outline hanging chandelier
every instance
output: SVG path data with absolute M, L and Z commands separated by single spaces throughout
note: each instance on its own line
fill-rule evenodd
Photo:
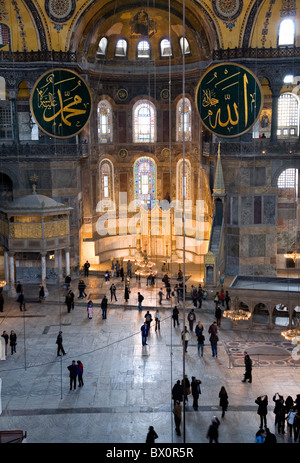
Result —
M 296 251 L 293 251 L 293 253 L 288 253 L 284 254 L 284 257 L 290 259 L 292 259 L 295 264 L 296 259 L 299 259 L 300 258 L 300 254 L 296 253 Z
M 300 342 L 300 320 L 298 319 L 296 320 L 295 321 L 295 328 L 285 331 L 281 332 L 281 335 L 288 341 L 292 341 L 290 342 L 296 341 L 298 345 Z
M 144 259 L 139 261 L 135 261 L 138 267 L 135 271 L 135 275 L 139 277 L 144 277 L 148 278 L 150 275 L 155 276 L 156 276 L 157 272 L 154 268 L 155 267 L 155 263 L 149 260 L 147 256 L 145 255 Z
M 235 297 L 233 302 L 233 306 L 234 306 L 233 310 L 226 310 L 223 312 L 223 316 L 230 319 L 234 321 L 247 320 L 251 317 L 251 313 L 248 311 L 241 309 L 240 306 L 238 297 Z

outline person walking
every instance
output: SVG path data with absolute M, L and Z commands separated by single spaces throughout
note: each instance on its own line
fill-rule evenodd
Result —
M 75 362 L 75 360 L 73 360 L 71 364 L 67 367 L 69 371 L 70 383 L 70 390 L 72 390 L 72 385 L 74 388 L 75 391 L 76 389 L 76 381 L 78 373 L 78 368 Z
M 87 315 L 89 319 L 92 319 L 93 315 L 93 302 L 91 299 L 87 304 Z
M 84 385 L 83 378 L 83 365 L 81 361 L 79 359 L 77 362 L 78 381 L 78 387 L 82 387 Z
M 197 288 L 193 286 L 195 285 L 191 285 L 191 296 L 193 304 L 193 305 L 196 309 L 197 305 L 197 295 L 198 297 Z
M 244 361 L 245 367 L 244 380 L 241 381 L 246 383 L 247 379 L 249 383 L 252 383 L 252 360 L 247 352 L 245 350 L 244 355 Z
M 204 349 L 204 345 L 205 337 L 201 331 L 200 333 L 197 337 L 197 344 L 198 356 L 199 356 L 203 357 Z
M 198 308 L 201 308 L 202 306 L 203 294 L 203 290 L 201 284 L 199 284 L 197 292 L 197 299 L 199 306 L 198 304 Z
M 172 412 L 174 416 L 175 426 L 176 433 L 179 437 L 181 435 L 180 424 L 181 426 L 182 412 L 182 407 L 180 403 L 180 401 L 176 400 L 174 407 L 172 411 Z
M 190 341 L 191 337 L 191 336 L 186 326 L 185 327 L 181 334 L 182 340 L 185 350 L 185 352 L 187 352 L 188 342 Z
M 142 309 L 142 303 L 144 299 L 144 297 L 139 291 L 138 294 L 138 308 L 140 312 Z
M 107 311 L 108 301 L 106 296 L 105 294 L 101 302 L 102 315 L 102 319 L 106 319 L 107 317 Z
M 149 444 L 154 444 L 156 439 L 158 438 L 158 436 L 153 426 L 149 426 L 147 435 L 146 439 L 146 443 Z
M 59 333 L 56 340 L 57 348 L 57 356 L 60 356 L 60 352 L 62 352 L 64 356 L 66 354 L 64 350 L 63 344 L 62 331 L 59 331 Z
M 201 393 L 201 387 L 200 389 L 201 380 L 195 378 L 197 377 L 193 376 L 192 375 L 191 387 L 191 391 L 193 398 L 193 407 L 196 412 L 198 409 L 198 402 L 199 396 Z
M 20 311 L 26 311 L 25 299 L 23 290 L 21 290 L 21 292 L 18 297 L 17 302 L 18 300 L 19 304 Z
M 231 299 L 229 294 L 227 290 L 225 293 L 225 310 L 229 310 L 230 308 L 230 303 Z
M 219 296 L 220 302 L 222 306 L 224 306 L 225 298 L 225 293 L 222 287 L 219 294 Z
M 149 311 L 147 311 L 144 318 L 145 318 L 146 323 L 150 331 L 150 327 L 152 320 L 152 316 Z
M 267 425 L 268 401 L 268 396 L 266 395 L 261 395 L 263 396 L 259 396 L 255 401 L 255 402 L 258 406 L 257 414 L 260 416 L 260 426 L 261 430 L 264 426 L 266 429 Z
M 222 409 L 222 418 L 224 418 L 226 412 L 228 407 L 228 395 L 226 390 L 224 386 L 222 386 L 219 392 L 219 405 Z
M 125 302 L 127 303 L 129 299 L 129 290 L 128 285 L 125 285 L 124 296 Z
M 192 394 L 191 393 L 191 385 L 190 380 L 189 380 L 187 375 L 185 374 L 183 379 L 182 380 L 181 384 L 183 393 L 184 402 L 187 402 L 188 400 L 188 395 Z
M 3 331 L 2 335 L 0 335 L 4 338 L 5 344 L 5 356 L 7 356 L 7 350 L 8 346 L 9 336 L 6 331 Z
M 216 292 L 215 296 L 214 297 L 214 301 L 216 308 L 219 303 L 220 303 L 219 292 Z
M 217 331 L 217 327 L 216 322 L 213 322 L 212 326 L 211 324 L 208 331 L 210 335 L 210 338 L 209 338 L 211 345 L 212 353 L 212 357 L 217 357 L 217 344 L 219 339 L 218 336 Z
M 39 288 L 39 302 L 42 302 L 45 298 L 45 294 L 44 287 L 41 283 L 40 285 Z
M 174 402 L 174 406 L 175 406 L 177 401 L 182 402 L 183 400 L 183 391 L 181 383 L 180 385 L 180 380 L 177 380 L 177 381 L 173 387 L 172 390 L 172 398 Z
M 177 323 L 177 326 L 179 326 L 179 321 L 178 316 L 179 318 L 179 312 L 177 307 L 176 305 L 173 309 L 172 313 L 173 325 L 175 327 Z
M 65 305 L 66 303 L 68 313 L 70 313 L 72 308 L 72 303 L 74 303 L 74 301 L 72 297 L 72 296 L 70 289 L 66 295 L 65 301 Z
M 214 443 L 212 442 L 219 443 L 219 427 L 220 423 L 219 419 L 215 416 L 214 416 L 211 421 L 211 423 L 208 429 L 206 437 L 209 439 L 209 443 Z
M 65 284 L 67 291 L 69 290 L 71 282 L 71 278 L 70 275 L 67 275 L 65 278 Z
M 196 316 L 194 310 L 195 309 L 191 309 L 191 310 L 188 314 L 187 318 L 189 323 L 189 328 L 192 333 L 193 331 L 193 327 L 194 323 L 196 320 Z
M 79 294 L 78 298 L 81 298 L 86 297 L 86 293 L 85 292 L 86 286 L 83 280 L 81 280 L 83 279 L 79 280 L 78 285 Z
M 142 344 L 143 346 L 147 345 L 147 339 L 149 331 L 149 327 L 146 322 L 146 320 L 143 325 L 141 327 L 142 340 Z
M 202 321 L 198 321 L 198 322 L 195 329 L 195 333 L 197 337 L 201 334 L 203 333 L 204 327 L 202 323 L 200 322 Z
M 160 313 L 158 309 L 157 309 L 155 313 L 155 331 L 160 331 L 161 314 Z
M 90 264 L 87 260 L 84 265 L 84 276 L 87 277 L 89 276 L 89 272 Z
M 16 353 L 17 337 L 16 333 L 14 332 L 16 331 L 11 330 L 9 339 L 10 339 L 11 354 Z
M 159 304 L 161 305 L 162 304 L 163 292 L 162 288 L 161 287 L 158 293 L 159 299 Z
M 112 285 L 110 287 L 111 299 L 111 303 L 114 297 L 116 302 L 117 301 L 116 292 L 116 287 L 113 282 Z
M 220 306 L 218 305 L 217 304 L 215 311 L 216 322 L 218 327 L 222 326 L 221 325 L 222 311 Z

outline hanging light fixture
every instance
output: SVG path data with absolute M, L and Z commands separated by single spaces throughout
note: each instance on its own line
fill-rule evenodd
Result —
M 300 258 L 300 254 L 296 253 L 296 251 L 293 251 L 293 253 L 288 253 L 284 254 L 284 257 L 290 259 L 292 259 L 295 264 L 296 259 L 299 259 Z
M 235 297 L 233 302 L 233 306 L 234 306 L 233 310 L 226 310 L 223 312 L 223 316 L 230 319 L 234 321 L 247 320 L 251 317 L 251 313 L 248 311 L 244 310 L 240 308 L 240 302 L 238 298 L 239 297 Z
M 297 344 L 299 344 L 300 342 L 300 319 L 296 319 L 298 320 L 295 320 L 295 328 L 285 331 L 284 330 L 281 334 L 287 341 L 291 341 L 292 342 L 296 340 Z

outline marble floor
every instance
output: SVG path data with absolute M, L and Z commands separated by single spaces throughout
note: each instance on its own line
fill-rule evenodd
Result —
M 27 443 L 120 443 L 144 443 L 149 425 L 153 425 L 158 435 L 157 444 L 208 443 L 206 432 L 213 416 L 220 418 L 219 443 L 253 444 L 259 424 L 255 399 L 264 393 L 269 396 L 268 427 L 275 433 L 272 397 L 276 392 L 295 398 L 300 391 L 300 362 L 292 360 L 292 345 L 282 345 L 280 330 L 256 327 L 249 331 L 248 321 L 238 325 L 223 317 L 219 331 L 218 358 L 212 357 L 207 329 L 214 320 L 214 305 L 212 297 L 204 301 L 201 309 L 196 309 L 196 318 L 204 324 L 206 337 L 203 357 L 198 356 L 196 338 L 194 332 L 185 354 L 181 342 L 181 331 L 192 304 L 188 298 L 183 308 L 180 304 L 180 326 L 174 328 L 171 315 L 175 301 L 163 299 L 162 306 L 158 302 L 159 281 L 154 288 L 145 285 L 145 281 L 131 280 L 131 290 L 129 302 L 124 304 L 124 283 L 114 278 L 117 288 L 117 301 L 109 302 L 107 319 L 102 319 L 100 303 L 104 294 L 109 295 L 110 282 L 105 284 L 103 276 L 91 276 L 84 279 L 87 284 L 87 298 L 78 299 L 77 279 L 71 283 L 76 294 L 74 310 L 68 313 L 64 302 L 66 290 L 63 285 L 49 286 L 49 295 L 43 303 L 36 302 L 39 285 L 23 285 L 27 300 L 27 312 L 20 312 L 17 302 L 5 293 L 4 312 L 0 314 L 0 332 L 15 330 L 18 336 L 17 351 L 12 356 L 9 350 L 5 360 L 0 361 L 0 377 L 2 381 L 0 430 L 20 429 L 27 433 Z M 190 396 L 184 411 L 180 437 L 176 435 L 172 410 L 171 390 L 176 381 L 186 373 L 190 379 L 194 375 L 202 381 L 198 412 L 193 409 Z M 158 306 L 162 318 L 160 331 L 156 331 L 152 322 L 147 346 L 142 346 L 140 329 L 147 309 L 153 315 Z M 81 360 L 84 366 L 84 386 L 70 391 L 68 368 L 72 360 Z M 254 361 L 252 384 L 242 383 L 244 370 L 242 350 L 246 347 Z M 226 388 L 229 398 L 229 406 L 224 418 L 221 418 L 218 395 L 222 384 Z M 56 357 L 56 336 L 61 329 L 66 356 Z M 86 306 L 88 298 L 94 301 L 93 318 L 88 320 Z M 287 432 L 283 435 L 276 434 L 278 443 L 294 443 Z M 143 310 L 138 312 L 137 297 L 138 290 L 144 295 Z M 192 276 L 187 287 L 198 281 Z

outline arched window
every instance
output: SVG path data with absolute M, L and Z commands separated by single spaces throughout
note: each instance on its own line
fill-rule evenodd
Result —
M 277 134 L 281 137 L 289 137 L 298 136 L 299 114 L 299 101 L 297 96 L 291 93 L 284 93 L 279 97 L 278 106 L 278 129 Z
M 107 47 L 108 43 L 108 41 L 106 37 L 102 37 L 99 42 L 98 47 L 97 54 L 104 55 L 106 54 Z
M 160 45 L 161 57 L 165 57 L 172 56 L 172 49 L 171 44 L 169 39 L 162 39 L 160 43 Z
M 190 52 L 190 46 L 188 41 L 185 37 L 181 37 L 179 42 L 182 54 L 189 54 Z
M 293 20 L 291 19 L 286 19 L 282 20 L 279 27 L 278 44 L 279 46 L 294 45 L 295 37 L 295 24 Z
M 125 57 L 127 52 L 127 44 L 126 40 L 122 39 L 119 39 L 117 42 L 115 52 L 115 56 L 121 57 Z
M 113 172 L 113 165 L 109 159 L 105 159 L 101 161 L 99 168 L 100 182 L 100 199 L 102 208 L 100 209 L 107 208 L 110 210 L 114 208 L 114 195 Z
M 137 46 L 137 57 L 140 58 L 150 58 L 150 44 L 148 41 L 144 40 L 143 40 L 139 42 Z
M 181 98 L 177 104 L 176 113 L 176 141 L 183 141 L 183 139 L 186 141 L 191 141 L 192 137 L 191 135 L 192 115 L 191 104 L 189 99 L 185 97 L 184 102 Z
M 133 108 L 133 143 L 152 143 L 156 141 L 156 112 L 155 107 L 150 101 L 146 100 L 141 100 L 136 103 Z
M 112 111 L 110 103 L 104 100 L 99 102 L 97 109 L 97 116 L 98 138 L 99 143 L 112 143 Z
M 10 36 L 10 31 L 9 27 L 5 24 L 0 24 L 0 49 L 4 51 L 6 51 L 10 50 L 11 41 Z
M 156 164 L 154 160 L 149 157 L 144 156 L 137 159 L 134 165 L 134 179 L 135 197 L 136 203 L 138 207 L 143 206 L 150 209 L 155 203 L 156 197 Z
M 177 200 L 182 201 L 183 199 L 186 200 L 191 200 L 191 165 L 189 160 L 185 160 L 184 164 L 182 159 L 178 161 L 177 166 L 177 189 L 176 187 L 177 193 Z
M 280 175 L 278 179 L 277 186 L 282 189 L 293 188 L 298 189 L 298 169 L 292 168 L 283 171 Z

